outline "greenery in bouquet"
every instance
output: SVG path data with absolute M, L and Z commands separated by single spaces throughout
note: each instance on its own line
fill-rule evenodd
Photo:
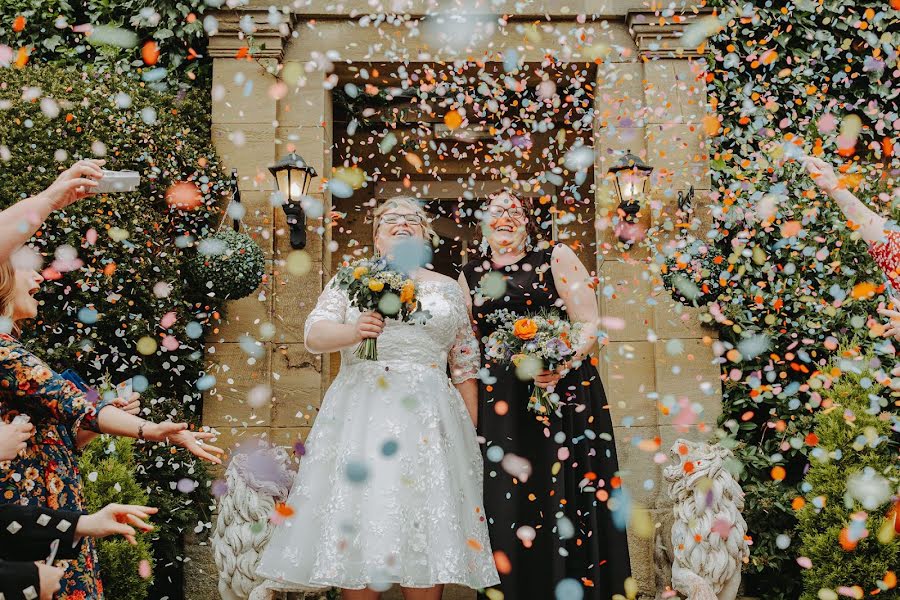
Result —
M 386 317 L 405 322 L 420 322 L 429 317 L 428 312 L 421 309 L 416 282 L 403 272 L 393 267 L 387 259 L 380 257 L 359 259 L 341 267 L 335 275 L 334 284 L 346 292 L 352 305 L 362 312 L 376 311 Z M 377 338 L 366 338 L 356 350 L 357 357 L 366 360 L 377 360 Z
M 498 362 L 515 366 L 517 374 L 522 380 L 530 380 L 542 370 L 554 370 L 563 365 L 575 354 L 582 325 L 577 323 L 573 324 L 554 311 L 543 311 L 537 314 L 521 316 L 506 309 L 493 311 L 487 318 L 488 322 L 496 325 L 496 329 L 482 340 L 486 356 Z M 535 385 L 529 400 L 528 409 L 544 418 L 556 412 L 560 405 L 560 395 Z
M 117 380 L 131 378 L 150 419 L 200 422 L 203 392 L 197 387 L 204 370 L 203 333 L 216 324 L 217 304 L 185 279 L 189 245 L 214 231 L 220 204 L 230 190 L 228 174 L 222 173 L 210 141 L 209 109 L 209 95 L 198 89 L 179 94 L 159 92 L 136 84 L 132 78 L 86 68 L 76 73 L 52 66 L 30 66 L 23 69 L 6 69 L 0 87 L 0 148 L 4 175 L 0 183 L 0 209 L 48 186 L 61 171 L 80 158 L 106 157 L 108 169 L 136 169 L 142 178 L 137 192 L 91 196 L 51 216 L 31 242 L 47 280 L 38 296 L 41 303 L 40 318 L 26 328 L 24 336 L 29 346 L 58 371 L 74 368 L 87 384 L 95 388 L 108 372 Z M 158 528 L 151 534 L 155 563 L 152 597 L 181 597 L 182 532 L 208 524 L 209 479 L 203 464 L 188 453 L 162 444 L 136 444 L 134 476 L 160 511 L 155 520 Z M 169 190 L 179 183 L 188 184 L 197 203 L 189 210 L 169 204 Z
M 262 284 L 265 271 L 265 257 L 261 248 L 249 235 L 226 228 L 198 242 L 196 255 L 190 260 L 188 272 L 194 285 L 208 295 L 219 300 L 234 300 L 243 298 L 253 293 Z

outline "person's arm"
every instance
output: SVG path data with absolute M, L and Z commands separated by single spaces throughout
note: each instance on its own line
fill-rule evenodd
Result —
M 572 362 L 580 361 L 594 350 L 597 342 L 597 333 L 600 323 L 599 307 L 593 279 L 572 249 L 562 243 L 554 248 L 551 259 L 551 269 L 558 294 L 564 303 L 570 322 L 581 324 L 580 338 Z
M 140 414 L 141 406 L 138 393 L 132 393 L 129 398 L 119 397 L 115 398 L 112 402 L 113 405 L 132 415 L 138 416 Z M 81 450 L 97 437 L 100 433 L 84 429 L 78 429 L 76 436 L 76 447 Z
M 41 580 L 37 565 L 33 562 L 8 562 L 0 560 L 0 594 L 6 600 L 34 600 L 38 598 L 41 590 Z
M 478 389 L 477 378 L 480 367 L 481 359 L 479 345 L 473 330 L 468 311 L 464 306 L 460 306 L 460 324 L 453 344 L 448 354 L 448 361 L 451 377 L 451 381 L 462 397 L 473 422 L 477 427 L 478 417 Z
M 357 345 L 367 338 L 377 338 L 383 330 L 384 324 L 383 317 L 376 312 L 363 313 L 355 323 L 345 323 L 349 300 L 346 293 L 338 287 L 332 278 L 320 295 L 316 305 L 307 318 L 304 330 L 304 344 L 311 353 L 318 354 L 333 352 Z
M 565 304 L 568 320 L 572 323 L 581 325 L 580 333 L 574 348 L 574 353 L 569 361 L 570 364 L 577 364 L 593 351 L 597 342 L 597 333 L 600 323 L 599 308 L 592 278 L 573 250 L 564 244 L 559 244 L 554 247 L 551 257 L 551 271 L 557 292 Z M 542 371 L 534 380 L 539 387 L 553 387 L 567 370 L 567 366 L 562 366 L 555 371 Z
M 76 435 L 78 430 L 82 428 L 96 432 L 142 439 L 157 442 L 170 442 L 183 447 L 196 456 L 217 464 L 222 463 L 214 454 L 224 454 L 222 450 L 214 446 L 201 445 L 202 440 L 213 438 L 215 434 L 210 432 L 189 432 L 185 423 L 153 423 L 129 414 L 101 399 L 94 403 L 72 383 L 53 371 L 18 342 L 0 338 L 0 346 L 6 349 L 5 357 L 0 362 L 0 388 L 8 391 L 4 401 L 24 413 L 39 412 L 42 416 L 64 424 Z
M 65 171 L 45 190 L 36 195 L 20 201 L 0 213 L 0 261 L 5 261 L 20 247 L 29 240 L 53 211 L 61 209 L 82 198 L 92 194 L 91 189 L 97 186 L 97 181 L 103 177 L 101 167 L 106 161 L 88 160 L 81 160 Z
M 59 541 L 57 556 L 60 560 L 75 559 L 80 553 L 80 547 L 75 539 L 77 524 L 84 515 L 81 511 L 53 510 L 37 506 L 25 506 L 13 504 L 0 505 L 0 559 L 8 560 L 31 561 L 45 560 L 51 552 L 51 544 L 55 541 Z
M 54 596 L 61 588 L 60 582 L 65 573 L 65 569 L 43 563 L 27 562 L 7 562 L 0 560 L 0 598 L 7 600 L 53 600 Z
M 876 243 L 884 237 L 884 232 L 887 219 L 873 211 L 847 189 L 841 186 L 832 166 L 819 158 L 808 157 L 802 160 L 804 166 L 817 186 L 834 200 L 848 220 L 859 226 L 861 237 L 869 244 Z

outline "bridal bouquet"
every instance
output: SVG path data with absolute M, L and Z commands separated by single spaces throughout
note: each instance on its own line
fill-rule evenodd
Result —
M 429 315 L 421 309 L 415 282 L 405 274 L 392 268 L 389 262 L 383 258 L 358 259 L 338 269 L 335 279 L 336 285 L 347 292 L 351 304 L 363 312 L 376 311 L 386 317 L 391 317 L 404 322 L 412 322 L 426 319 Z M 356 350 L 356 356 L 365 360 L 377 360 L 377 338 L 366 338 Z
M 486 320 L 497 325 L 497 329 L 483 340 L 487 356 L 500 362 L 514 365 L 518 367 L 527 361 L 536 366 L 531 371 L 543 369 L 553 370 L 567 361 L 576 352 L 573 341 L 578 339 L 581 329 L 581 324 L 573 324 L 554 312 L 543 312 L 535 315 L 520 316 L 505 309 L 493 312 Z M 527 409 L 546 417 L 559 407 L 559 396 L 535 385 Z

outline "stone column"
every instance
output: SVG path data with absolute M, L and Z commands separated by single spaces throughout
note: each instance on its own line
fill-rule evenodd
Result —
M 323 371 L 327 372 L 328 357 L 312 356 L 303 347 L 303 324 L 330 274 L 330 231 L 327 220 L 332 200 L 323 188 L 331 170 L 331 96 L 320 70 L 307 78 L 301 63 L 284 62 L 285 40 L 294 29 L 295 15 L 282 15 L 283 23 L 272 25 L 268 8 L 250 6 L 239 10 L 218 12 L 219 32 L 210 40 L 209 51 L 213 59 L 213 141 L 227 169 L 238 169 L 242 199 L 248 213 L 243 222 L 263 248 L 268 259 L 267 280 L 258 294 L 226 305 L 223 324 L 208 340 L 211 360 L 218 364 L 217 386 L 205 399 L 203 423 L 217 427 L 222 433 L 221 444 L 230 447 L 244 439 L 264 437 L 287 447 L 305 438 L 321 400 Z M 290 234 L 268 166 L 293 150 L 318 171 L 310 186 L 307 248 L 299 250 L 290 247 Z M 260 406 L 248 406 L 247 395 L 251 387 L 269 385 L 273 400 Z M 263 349 L 262 357 L 249 357 L 239 344 L 244 335 L 254 338 Z
M 608 395 L 623 478 L 636 504 L 647 510 L 629 530 L 633 572 L 643 594 L 652 595 L 667 585 L 664 574 L 654 572 L 653 551 L 658 539 L 667 546 L 670 507 L 660 468 L 654 460 L 656 452 L 666 453 L 677 437 L 708 439 L 722 408 L 718 366 L 712 364 L 711 333 L 697 322 L 697 311 L 673 302 L 649 267 L 653 256 L 647 243 L 626 250 L 617 239 L 610 222 L 620 201 L 607 171 L 625 151 L 638 155 L 654 167 L 650 209 L 642 209 L 642 224 L 651 231 L 676 207 L 677 192 L 693 185 L 697 191 L 696 210 L 701 212 L 710 187 L 701 121 L 706 105 L 705 83 L 702 79 L 702 61 L 695 49 L 684 49 L 679 43 L 684 28 L 694 15 L 661 18 L 658 13 L 630 11 L 625 20 L 632 38 L 631 52 L 622 52 L 599 68 L 596 99 L 595 166 L 601 310 L 609 340 L 602 352 L 601 373 Z M 656 246 L 665 240 L 656 235 L 647 242 Z
M 271 199 L 276 184 L 267 170 L 276 158 L 273 131 L 277 107 L 271 91 L 277 81 L 275 74 L 282 55 L 281 31 L 268 25 L 265 10 L 242 12 L 224 11 L 218 14 L 219 32 L 211 38 L 208 51 L 213 60 L 212 115 L 212 140 L 227 172 L 237 169 L 242 201 L 247 211 L 243 221 L 245 228 L 263 248 L 267 258 L 266 280 L 259 292 L 241 300 L 227 303 L 223 323 L 207 339 L 209 358 L 214 364 L 210 370 L 217 378 L 217 385 L 204 399 L 204 423 L 216 427 L 221 433 L 220 444 L 230 447 L 242 439 L 264 435 L 272 423 L 272 407 L 270 402 L 256 407 L 248 405 L 248 392 L 257 385 L 272 386 L 272 344 L 261 340 L 262 351 L 259 357 L 248 356 L 238 343 L 244 335 L 260 341 L 261 325 L 272 322 L 272 284 L 274 268 L 274 211 Z M 245 30 L 253 30 L 253 38 L 249 38 Z M 245 14 L 251 20 L 240 22 Z

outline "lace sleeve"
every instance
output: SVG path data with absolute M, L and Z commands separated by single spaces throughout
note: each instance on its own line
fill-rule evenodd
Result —
M 344 323 L 347 309 L 349 304 L 349 300 L 345 292 L 336 285 L 334 277 L 332 278 L 318 298 L 316 306 L 307 317 L 304 328 L 304 344 L 306 342 L 309 332 L 313 324 L 320 321 L 329 321 L 337 323 Z
M 451 381 L 455 385 L 476 377 L 480 368 L 480 350 L 470 322 L 466 318 L 458 331 L 453 345 L 450 350 L 448 359 L 451 375 Z

